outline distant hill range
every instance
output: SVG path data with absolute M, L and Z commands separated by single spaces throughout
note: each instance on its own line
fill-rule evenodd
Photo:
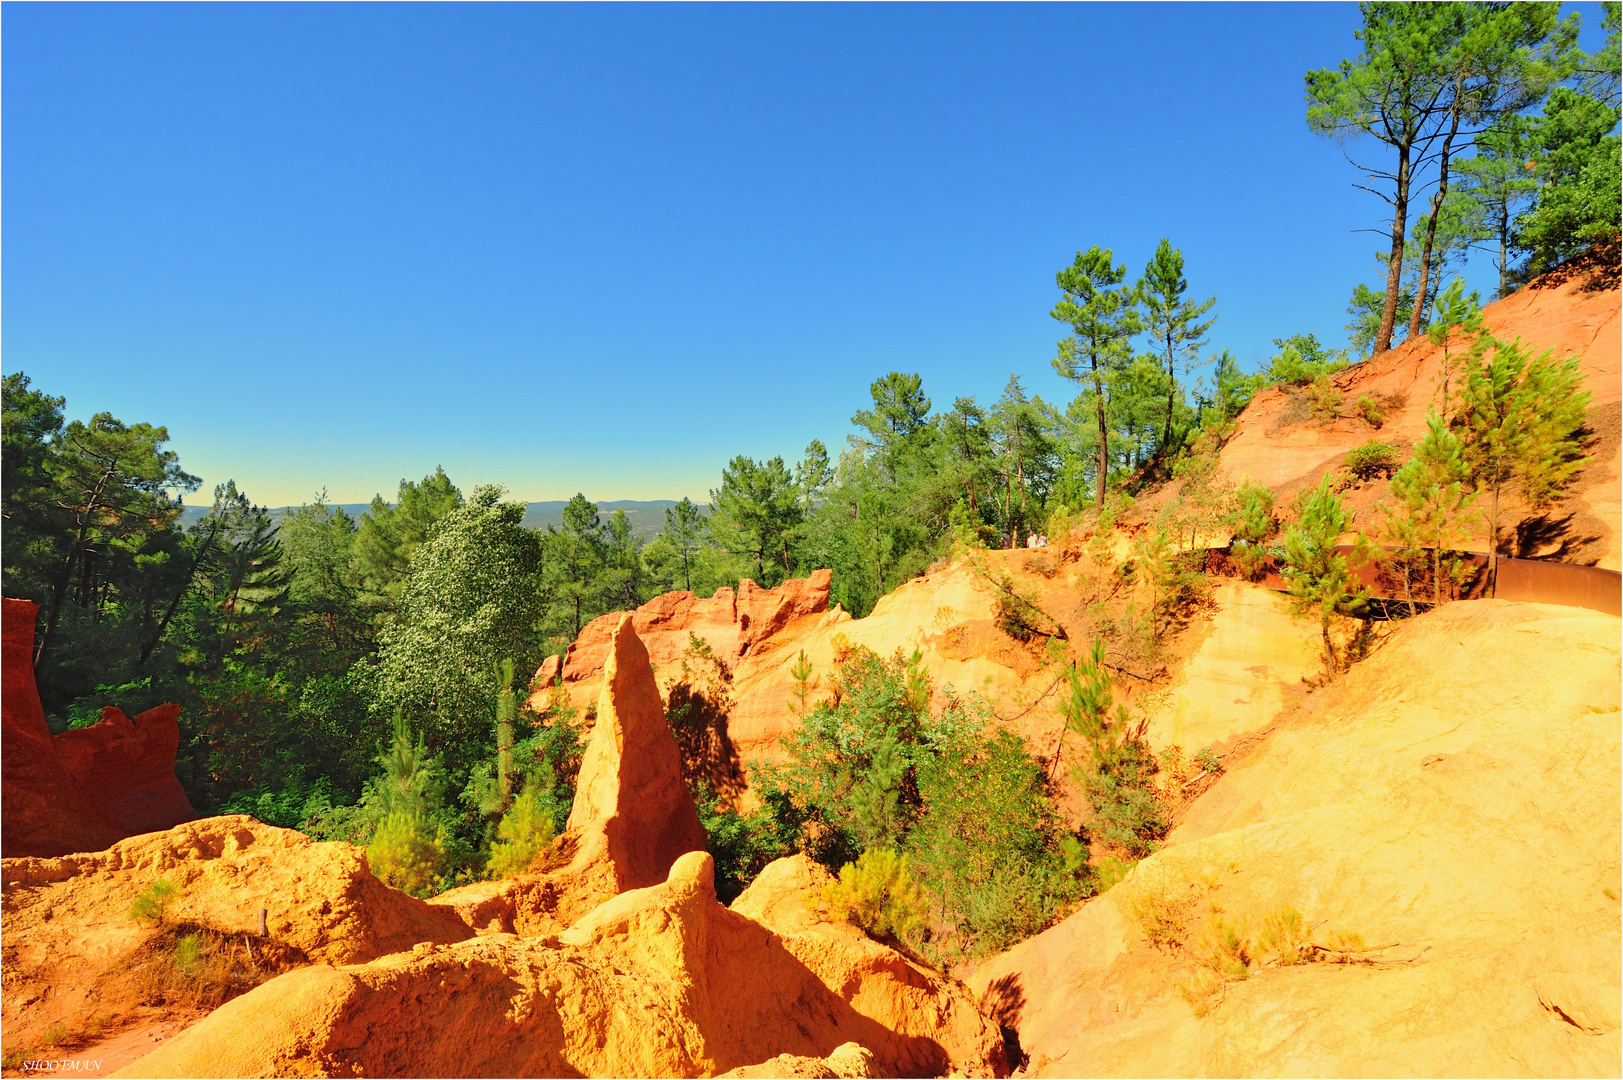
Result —
M 617 510 L 623 510 L 632 528 L 633 535 L 645 540 L 662 531 L 665 519 L 665 510 L 677 503 L 673 500 L 655 500 L 647 501 L 622 500 L 600 502 L 596 504 L 604 521 Z M 567 500 L 530 501 L 522 524 L 531 528 L 559 527 L 562 523 L 562 513 Z M 181 513 L 180 522 L 183 527 L 188 527 L 204 518 L 208 508 L 200 506 L 186 506 Z M 332 504 L 357 519 L 371 507 L 369 503 L 355 504 Z M 273 521 L 279 522 L 282 516 L 297 507 L 282 507 L 268 510 Z M 701 506 L 707 513 L 709 508 Z

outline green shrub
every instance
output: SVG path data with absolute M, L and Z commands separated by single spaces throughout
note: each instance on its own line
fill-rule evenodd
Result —
M 1390 444 L 1376 440 L 1372 440 L 1350 449 L 1344 460 L 1344 467 L 1348 473 L 1362 480 L 1370 480 L 1379 475 L 1390 475 L 1399 465 L 1398 451 Z
M 1281 966 L 1292 966 L 1308 961 L 1313 950 L 1308 941 L 1309 928 L 1303 916 L 1295 909 L 1280 909 L 1266 918 L 1258 938 L 1259 953 L 1263 960 Z
M 1139 863 L 1138 859 L 1125 859 L 1114 856 L 1104 856 L 1095 863 L 1094 868 L 1096 891 L 1101 894 L 1118 884 Z
M 911 878 L 908 856 L 887 848 L 876 848 L 865 852 L 853 863 L 846 863 L 840 870 L 838 879 L 825 885 L 824 897 L 833 918 L 853 922 L 875 937 L 906 941 L 926 923 L 929 912 L 922 892 Z
M 1202 935 L 1195 945 L 1196 960 L 1226 981 L 1243 981 L 1249 977 L 1252 945 L 1248 934 L 1239 927 L 1213 912 Z
M 430 827 L 419 814 L 407 811 L 396 811 L 383 818 L 367 850 L 368 861 L 374 875 L 387 885 L 419 897 L 427 897 L 439 886 L 445 857 L 445 845 L 439 829 Z
M 1039 636 L 1054 636 L 1054 625 L 1037 604 L 1033 595 L 1017 587 L 1010 575 L 1005 572 L 999 578 L 991 578 L 995 587 L 994 600 L 994 621 L 998 629 L 1017 641 L 1028 642 Z
M 130 907 L 130 918 L 140 921 L 162 922 L 169 906 L 179 895 L 180 891 L 178 887 L 166 879 L 160 879 L 153 882 L 138 894 Z
M 1124 741 L 1083 783 L 1096 817 L 1093 832 L 1098 838 L 1115 846 L 1132 858 L 1142 858 L 1154 852 L 1170 828 L 1166 807 L 1153 779 L 1160 768 L 1147 744 L 1137 738 Z
M 1163 879 L 1157 882 L 1148 883 L 1131 901 L 1130 911 L 1151 946 L 1170 952 L 1182 947 L 1188 934 L 1188 923 L 1194 909 L 1197 898 L 1190 886 L 1171 880 Z
M 1282 384 L 1303 386 L 1348 367 L 1344 350 L 1328 350 L 1318 343 L 1314 335 L 1297 335 L 1284 339 L 1275 339 L 1274 343 L 1280 350 L 1260 374 L 1262 385 Z
M 706 849 L 714 860 L 716 889 L 719 901 L 730 905 L 768 863 L 793 853 L 800 839 L 804 820 L 782 788 L 773 785 L 768 770 L 755 778 L 755 786 L 761 797 L 761 805 L 744 815 L 724 805 L 709 785 L 701 782 L 693 785 L 695 805 L 706 834 Z
M 1225 770 L 1211 744 L 1205 744 L 1197 753 L 1192 760 L 1193 764 L 1204 772 L 1212 774 L 1220 774 Z
M 1047 799 L 1045 771 L 1016 734 L 1005 730 L 938 731 L 936 751 L 919 761 L 915 781 L 926 810 L 907 836 L 906 847 L 917 875 L 946 924 L 936 927 L 936 940 L 951 938 L 948 948 L 974 957 L 996 952 L 1043 929 L 1069 903 L 1086 895 L 1085 852 L 1082 843 L 1062 828 Z
M 1307 392 L 1309 411 L 1313 419 L 1323 421 L 1333 419 L 1339 415 L 1343 397 L 1328 375 L 1321 375 L 1309 384 Z
M 1141 858 L 1153 852 L 1170 827 L 1164 804 L 1153 779 L 1160 766 L 1144 739 L 1146 721 L 1133 722 L 1123 707 L 1114 705 L 1111 681 L 1105 665 L 1104 639 L 1098 638 L 1089 654 L 1084 655 L 1069 672 L 1069 695 L 1059 705 L 1068 730 L 1082 736 L 1090 746 L 1090 759 L 1075 768 L 1095 814 L 1094 835 L 1117 847 L 1130 858 Z
M 1381 427 L 1384 421 L 1384 413 L 1379 404 L 1374 398 L 1368 395 L 1364 395 L 1359 397 L 1355 403 L 1355 411 L 1371 426 L 1377 428 Z
M 183 936 L 176 944 L 171 955 L 171 961 L 177 971 L 184 976 L 190 976 L 196 972 L 204 959 L 204 950 L 202 938 L 199 934 L 194 933 Z
M 1234 533 L 1230 556 L 1247 579 L 1255 580 L 1261 576 L 1266 567 L 1269 554 L 1266 545 L 1278 530 L 1278 520 L 1273 516 L 1274 496 L 1269 487 L 1248 478 L 1236 491 L 1233 510 L 1228 521 Z
M 289 829 L 302 829 L 332 808 L 331 783 L 325 776 L 310 782 L 305 779 L 305 767 L 298 765 L 278 785 L 264 784 L 236 793 L 221 806 L 220 814 L 247 814 L 266 824 Z
M 554 824 L 549 807 L 543 805 L 537 790 L 528 787 L 516 799 L 497 826 L 496 841 L 492 846 L 488 867 L 489 875 L 494 878 L 511 877 L 527 869 L 541 852 L 553 842 Z
M 1045 770 L 1021 738 L 994 725 L 985 702 L 948 695 L 938 715 L 931 716 L 932 687 L 917 657 L 885 659 L 855 648 L 829 679 L 830 699 L 817 704 L 783 740 L 786 762 L 756 770 L 754 785 L 764 804 L 747 819 L 701 810 L 718 866 L 718 892 L 724 872 L 753 874 L 765 860 L 799 845 L 830 869 L 858 863 L 861 853 L 884 850 L 907 855 L 911 881 L 928 897 L 931 920 L 918 932 L 918 947 L 941 960 L 993 951 L 1038 931 L 1087 889 L 1084 846 L 1064 829 L 1054 812 Z

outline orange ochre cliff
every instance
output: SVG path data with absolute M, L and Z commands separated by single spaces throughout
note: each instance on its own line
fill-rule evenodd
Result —
M 35 683 L 32 655 L 38 606 L 29 600 L 0 599 L 0 637 L 3 641 L 3 686 L 0 690 L 0 729 L 3 733 L 0 788 L 4 821 L 0 842 L 5 857 L 29 855 L 47 856 L 100 849 L 123 837 L 166 829 L 197 816 L 173 772 L 179 740 L 179 707 L 171 704 L 149 709 L 130 719 L 117 707 L 107 707 L 97 724 L 52 735 L 46 724 Z

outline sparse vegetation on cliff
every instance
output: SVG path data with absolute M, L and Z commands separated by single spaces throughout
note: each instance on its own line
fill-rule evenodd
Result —
M 1040 928 L 1089 887 L 1081 842 L 1059 826 L 1041 765 L 1017 735 L 991 727 L 985 707 L 973 700 L 948 697 L 939 712 L 930 713 L 933 689 L 916 660 L 882 658 L 858 648 L 831 677 L 835 699 L 816 706 L 784 740 L 789 762 L 760 770 L 756 778 L 773 820 L 761 823 L 779 842 L 790 838 L 831 869 L 864 866 L 870 877 L 885 851 L 907 859 L 907 875 L 927 897 L 929 917 L 914 934 L 916 943 L 937 956 L 978 955 L 1001 948 Z

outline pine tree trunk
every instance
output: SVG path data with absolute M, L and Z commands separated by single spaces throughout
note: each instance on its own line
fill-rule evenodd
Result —
M 87 540 L 90 523 L 99 504 L 100 497 L 115 471 L 109 464 L 104 470 L 92 491 L 87 505 L 79 520 L 78 530 L 61 577 L 53 591 L 45 628 L 36 644 L 34 652 L 34 662 L 37 667 L 52 642 L 59 617 L 62 602 L 72 581 L 75 563 Z
M 1026 491 L 1024 483 L 1023 466 L 1023 447 L 1020 435 L 1021 431 L 1017 415 L 1015 432 L 1016 438 L 1016 457 L 1017 479 L 1021 497 L 1020 504 L 1022 525 L 1026 525 Z
M 1502 299 L 1507 295 L 1508 285 L 1508 229 L 1509 218 L 1507 205 L 1500 214 L 1498 227 L 1500 252 L 1498 261 L 1499 279 L 1499 287 L 1498 298 Z
M 1166 337 L 1168 365 L 1169 385 L 1168 406 L 1162 446 L 1163 455 L 1169 450 L 1172 441 L 1173 417 L 1176 385 L 1175 378 L 1174 355 L 1170 328 Z
M 1499 494 L 1500 484 L 1496 481 L 1492 490 L 1490 522 L 1490 596 L 1496 596 L 1497 588 L 1498 551 L 1497 539 L 1499 510 Z
M 1101 512 L 1105 504 L 1108 469 L 1108 434 L 1106 408 L 1103 380 L 1100 374 L 1097 356 L 1093 357 L 1094 381 L 1096 393 L 1096 413 L 1099 436 L 1099 457 L 1097 483 L 1097 504 Z
M 1409 339 L 1417 336 L 1420 330 L 1427 292 L 1430 256 L 1433 250 L 1438 216 L 1448 190 L 1451 145 L 1458 131 L 1460 119 L 1459 107 L 1452 110 L 1451 129 L 1444 141 L 1440 156 L 1439 185 L 1434 198 L 1421 260 L 1420 276 L 1408 333 Z M 1456 84 L 1456 101 L 1459 101 L 1459 88 Z
M 1404 239 L 1407 231 L 1407 215 L 1410 181 L 1410 147 L 1405 144 L 1398 146 L 1399 157 L 1386 291 L 1382 319 L 1373 344 L 1372 356 L 1388 350 L 1392 343 L 1403 262 Z

